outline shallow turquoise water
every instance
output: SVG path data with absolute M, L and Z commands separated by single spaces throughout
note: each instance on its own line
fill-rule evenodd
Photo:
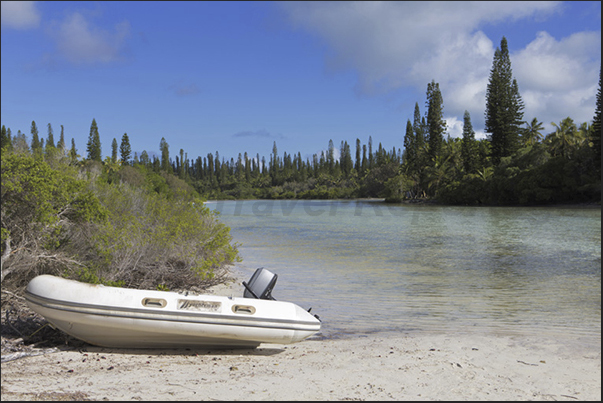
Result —
M 599 208 L 541 208 L 463 207 L 420 205 L 388 205 L 374 201 L 261 201 L 210 202 L 207 206 L 220 212 L 220 220 L 229 226 L 243 258 L 240 268 L 250 276 L 256 267 L 264 267 L 278 274 L 279 278 L 273 294 L 277 299 L 295 302 L 319 315 L 323 321 L 322 337 L 339 337 L 377 332 L 472 332 L 506 334 L 549 334 L 580 338 L 600 339 L 601 309 L 601 212 Z

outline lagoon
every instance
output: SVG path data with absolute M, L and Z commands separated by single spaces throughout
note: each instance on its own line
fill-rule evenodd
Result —
M 601 305 L 601 208 L 555 207 L 467 207 L 401 204 L 386 204 L 376 200 L 239 200 L 208 202 L 210 208 L 220 213 L 220 220 L 230 227 L 234 242 L 238 243 L 243 262 L 237 266 L 249 277 L 257 267 L 264 267 L 280 275 L 273 294 L 276 299 L 291 301 L 319 315 L 323 321 L 322 338 L 352 337 L 383 332 L 407 333 L 412 332 L 480 333 L 508 335 L 550 335 L 600 343 Z

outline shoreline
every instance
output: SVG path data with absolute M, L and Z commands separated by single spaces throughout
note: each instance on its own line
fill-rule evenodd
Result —
M 120 349 L 96 347 L 72 338 L 66 346 L 54 341 L 49 348 L 29 348 L 14 353 L 3 351 L 1 369 L 1 399 L 6 400 L 325 400 L 579 400 L 599 401 L 601 397 L 601 338 L 560 337 L 544 334 L 499 334 L 486 332 L 465 333 L 385 332 L 328 337 L 318 334 L 296 344 L 262 344 L 256 349 L 225 350 L 191 349 Z M 218 295 L 242 296 L 241 281 L 248 279 L 255 269 L 238 264 L 229 268 L 231 282 L 210 288 L 208 292 Z
M 601 400 L 601 350 L 575 349 L 563 342 L 539 337 L 525 338 L 514 336 L 474 335 L 463 337 L 444 335 L 374 335 L 363 337 L 340 339 L 308 340 L 291 345 L 263 344 L 252 350 L 204 350 L 200 349 L 160 350 L 109 349 L 87 345 L 74 349 L 20 359 L 2 363 L 2 400 L 303 400 Z
M 371 202 L 394 206 L 397 205 L 420 206 L 457 207 L 466 207 L 485 208 L 489 207 L 510 208 L 544 208 L 573 209 L 601 209 L 601 202 L 552 203 L 550 204 L 466 204 L 452 204 L 442 203 L 433 199 L 407 199 L 399 201 L 387 201 L 383 198 L 359 198 L 337 199 L 300 199 L 294 198 L 292 199 L 213 199 L 204 201 L 204 205 L 208 205 L 226 202 L 246 202 L 255 201 L 259 202 L 272 201 L 284 201 L 289 203 L 295 201 L 306 201 L 323 202 L 327 201 L 336 202 Z

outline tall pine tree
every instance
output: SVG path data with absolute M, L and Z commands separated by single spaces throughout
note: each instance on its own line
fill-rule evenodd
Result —
M 412 169 L 410 173 L 415 174 L 417 178 L 420 178 L 424 169 L 427 164 L 428 156 L 426 148 L 426 136 L 428 132 L 428 127 L 425 118 L 425 116 L 421 117 L 418 101 L 415 105 L 412 129 L 414 134 L 414 161 L 412 165 Z
M 407 119 L 406 132 L 404 138 L 404 146 L 405 150 L 404 153 L 404 168 L 407 173 L 412 173 L 416 159 L 416 140 L 413 131 L 413 127 L 410 119 Z
M 355 165 L 355 169 L 359 174 L 361 167 L 361 143 L 360 139 L 357 138 L 356 141 L 356 148 L 355 161 L 356 159 Z
M 48 136 L 46 144 L 46 147 L 47 151 L 49 149 L 55 148 L 54 135 L 51 123 L 48 123 L 47 127 L 48 129 Z
M 340 161 L 341 170 L 344 176 L 344 178 L 348 178 L 351 171 L 353 167 L 353 165 L 350 148 L 347 141 L 342 141 L 340 149 Z
M 71 160 L 71 163 L 74 164 L 76 163 L 79 156 L 77 153 L 76 144 L 75 146 L 75 141 L 72 137 L 71 144 L 71 148 L 69 152 L 69 156 Z
M 491 144 L 491 153 L 494 163 L 498 164 L 501 158 L 512 155 L 519 147 L 524 105 L 519 92 L 517 81 L 513 78 L 506 37 L 502 37 L 500 48 L 496 48 L 486 94 L 485 131 L 489 134 L 488 138 Z
M 128 165 L 130 164 L 131 152 L 131 147 L 127 133 L 124 133 L 121 140 L 120 149 L 120 157 L 122 165 Z
M 65 152 L 66 146 L 64 136 L 64 127 L 65 126 L 61 125 L 61 129 L 60 138 L 57 144 L 57 147 L 61 152 L 63 155 Z
M 161 162 L 160 166 L 163 171 L 171 172 L 172 170 L 171 169 L 169 153 L 169 146 L 167 142 L 163 136 L 160 141 Z
M 42 144 L 39 138 L 39 135 L 37 127 L 35 121 L 32 121 L 31 128 L 30 132 L 32 136 L 31 147 L 33 153 L 36 154 L 40 154 L 41 156 L 42 150 Z
M 97 124 L 94 118 L 93 118 L 90 129 L 90 131 L 86 149 L 87 153 L 87 160 L 97 161 L 102 162 L 101 145 Z
M 421 152 L 424 148 L 425 136 L 425 123 L 421 118 L 419 106 L 418 102 L 415 103 L 413 126 L 412 124 L 415 140 L 415 148 L 417 153 Z
M 473 129 L 469 112 L 465 109 L 464 115 L 464 119 L 462 139 L 461 148 L 461 156 L 463 163 L 464 168 L 466 173 L 470 174 L 475 172 L 476 156 L 475 137 L 475 133 Z
M 372 136 L 369 136 L 368 145 L 368 169 L 372 169 L 373 168 L 374 160 L 372 149 Z
M 439 88 L 439 84 L 432 80 L 432 82 L 428 84 L 427 91 L 427 99 L 426 103 L 428 108 L 427 115 L 428 135 L 429 137 L 428 142 L 429 146 L 428 151 L 430 157 L 433 162 L 440 153 L 443 144 L 446 125 L 446 122 L 443 118 L 443 99 Z
M 113 138 L 111 147 L 112 151 L 111 158 L 111 162 L 116 163 L 117 161 L 117 157 L 118 147 L 117 140 L 114 138 Z

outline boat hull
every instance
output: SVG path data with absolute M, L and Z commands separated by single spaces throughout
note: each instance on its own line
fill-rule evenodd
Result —
M 26 300 L 31 309 L 45 317 L 50 323 L 66 333 L 92 344 L 105 347 L 134 348 L 178 348 L 189 347 L 232 348 L 253 348 L 262 343 L 288 344 L 300 341 L 320 331 L 320 322 L 313 316 L 298 306 L 289 302 L 204 295 L 190 295 L 172 292 L 145 290 L 138 290 L 87 284 L 52 276 L 42 275 L 31 280 L 26 291 Z

